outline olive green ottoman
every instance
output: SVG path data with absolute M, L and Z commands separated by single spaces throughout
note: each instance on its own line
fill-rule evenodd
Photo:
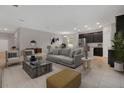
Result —
M 78 72 L 71 69 L 66 69 L 64 70 L 63 70 L 49 77 L 48 77 L 46 82 L 47 84 L 47 88 L 78 88 L 80 86 L 81 82 L 81 74 Z

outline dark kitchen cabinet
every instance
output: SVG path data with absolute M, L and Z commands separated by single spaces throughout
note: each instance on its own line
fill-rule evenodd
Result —
M 115 58 L 114 57 L 114 50 L 108 50 L 108 64 L 112 67 L 114 67 Z
M 86 42 L 89 43 L 91 42 L 90 38 L 90 34 L 86 34 Z
M 103 56 L 103 48 L 94 48 L 94 56 Z
M 90 42 L 88 43 L 92 42 L 93 44 L 94 40 L 94 33 L 90 33 Z
M 94 37 L 93 42 L 98 42 L 98 33 L 94 33 L 93 37 L 93 39 Z
M 84 38 L 84 34 L 79 34 L 79 39 Z
M 103 41 L 103 32 L 101 30 L 100 32 L 96 32 L 92 33 L 81 34 L 79 35 L 79 39 L 84 38 L 86 38 L 87 43 L 102 43 Z

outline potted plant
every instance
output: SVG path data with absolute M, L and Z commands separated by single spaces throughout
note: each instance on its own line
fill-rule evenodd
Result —
M 114 63 L 114 69 L 118 71 L 124 71 L 124 43 L 123 45 L 124 40 L 121 32 L 119 32 L 115 35 L 114 40 L 111 41 L 114 43 L 114 47 L 113 45 L 114 48 L 114 52 L 115 50 L 114 55 L 116 61 Z

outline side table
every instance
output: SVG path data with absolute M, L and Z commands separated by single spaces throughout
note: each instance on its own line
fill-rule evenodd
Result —
M 81 57 L 81 62 L 83 67 L 85 70 L 89 68 L 90 68 L 90 61 L 94 58 L 87 58 L 87 59 L 83 57 L 82 59 Z

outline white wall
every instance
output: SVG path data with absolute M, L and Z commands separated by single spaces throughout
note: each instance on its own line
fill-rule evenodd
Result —
M 70 38 L 72 38 L 72 42 L 73 40 L 72 45 L 73 43 L 73 48 L 77 48 L 78 46 L 79 39 L 78 41 L 79 37 L 79 34 L 77 33 L 69 33 L 71 34 L 67 34 L 61 35 L 62 41 L 62 42 L 67 44 L 68 46 L 68 41 L 66 41 Z M 66 36 L 68 37 L 63 37 Z
M 50 45 L 51 39 L 53 37 L 57 37 L 57 35 L 53 33 L 41 31 L 31 29 L 27 28 L 20 28 L 18 32 L 19 34 L 18 33 L 19 37 L 18 35 L 19 41 L 18 39 L 19 43 L 19 49 L 22 50 L 26 48 L 31 48 L 30 42 L 31 40 L 35 40 L 37 42 L 37 46 L 38 48 L 42 48 L 43 52 L 45 52 L 46 54 L 47 50 L 47 46 Z
M 9 49 L 13 46 L 15 45 L 14 38 L 14 34 L 2 33 L 0 33 L 0 39 L 4 40 L 8 40 L 8 49 Z
M 111 40 L 113 40 L 116 32 L 116 24 L 114 23 L 112 24 L 111 25 Z M 111 49 L 113 44 L 111 41 Z
M 19 42 L 20 44 L 19 39 L 19 32 L 20 28 L 18 28 L 14 34 L 14 39 L 15 45 L 19 51 L 19 44 L 20 46 Z
M 8 49 L 8 40 L 2 39 L 0 39 L 0 52 L 3 51 L 7 51 Z
M 89 48 L 90 46 L 90 51 L 88 52 L 88 56 L 93 57 L 93 52 L 95 47 L 98 47 L 98 44 L 102 44 L 100 45 L 104 44 L 100 42 L 101 43 L 88 43 Z M 96 32 L 103 31 L 103 29 L 97 29 L 95 30 L 85 31 L 78 33 L 81 34 L 92 33 Z
M 112 42 L 111 41 L 114 37 L 115 31 L 116 33 L 116 29 L 115 26 L 116 28 L 115 24 L 111 24 L 106 26 L 103 28 L 103 55 L 104 57 L 108 57 L 108 50 L 112 48 Z

